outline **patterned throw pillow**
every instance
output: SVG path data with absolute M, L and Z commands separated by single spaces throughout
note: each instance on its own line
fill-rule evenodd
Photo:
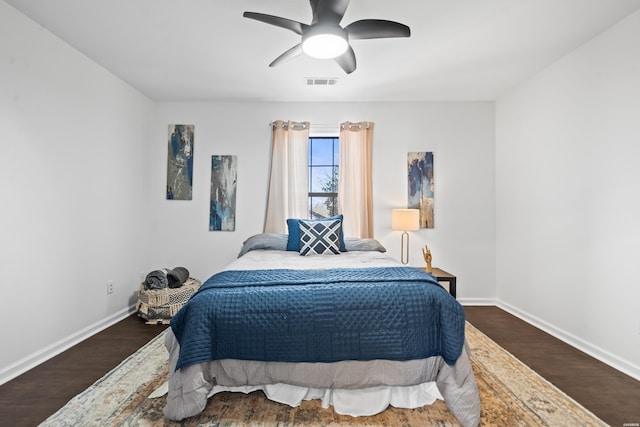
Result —
M 293 218 L 290 218 L 286 220 L 288 232 L 287 248 L 285 249 L 288 251 L 293 251 L 300 252 L 300 232 L 299 221 L 303 219 Z M 338 220 L 343 221 L 343 217 L 342 213 L 337 215 L 329 218 L 317 219 L 312 220 L 314 221 L 327 221 Z M 344 238 L 342 228 L 341 226 L 340 241 L 340 252 L 346 252 L 347 250 L 344 242 Z M 304 219 L 306 221 L 311 221 L 311 219 Z
M 300 234 L 300 255 L 306 256 L 316 254 L 340 254 L 340 247 L 339 238 L 341 231 L 341 221 L 337 220 L 331 221 L 311 221 L 299 220 Z

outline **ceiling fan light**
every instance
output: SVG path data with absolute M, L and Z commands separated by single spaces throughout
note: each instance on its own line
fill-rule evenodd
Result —
M 338 57 L 346 51 L 348 47 L 348 43 L 345 37 L 334 32 L 320 32 L 313 34 L 309 34 L 305 37 L 303 37 L 302 48 L 306 54 L 314 58 L 325 59 Z

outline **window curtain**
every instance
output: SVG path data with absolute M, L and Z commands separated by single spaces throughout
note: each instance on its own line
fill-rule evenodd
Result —
M 344 216 L 343 229 L 345 236 L 364 238 L 373 238 L 372 181 L 372 147 L 374 122 L 361 122 L 357 123 L 345 122 L 340 125 L 339 184 L 338 195 L 340 210 Z
M 307 218 L 308 205 L 308 152 L 309 122 L 278 121 L 272 123 L 271 160 L 269 185 L 266 214 L 263 232 L 287 234 L 286 222 L 286 218 Z

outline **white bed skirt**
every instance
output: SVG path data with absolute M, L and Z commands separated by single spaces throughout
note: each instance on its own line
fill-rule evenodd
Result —
M 438 399 L 444 400 L 434 381 L 412 386 L 394 386 L 374 387 L 357 390 L 309 388 L 284 384 L 279 384 L 256 386 L 228 387 L 224 386 L 214 386 L 208 397 L 221 392 L 241 392 L 247 394 L 259 390 L 263 391 L 267 398 L 273 401 L 295 407 L 299 406 L 305 400 L 321 400 L 323 409 L 333 406 L 335 412 L 342 415 L 359 416 L 370 416 L 382 412 L 389 406 L 412 409 L 432 404 Z

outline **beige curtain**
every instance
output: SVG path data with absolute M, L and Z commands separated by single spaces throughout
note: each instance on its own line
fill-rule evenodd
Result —
M 339 184 L 338 194 L 340 210 L 344 216 L 343 225 L 344 235 L 350 237 L 373 238 L 372 189 L 372 147 L 374 122 L 363 122 L 357 123 L 345 122 L 340 125 Z
M 270 176 L 265 222 L 263 229 L 265 233 L 287 233 L 286 218 L 306 218 L 308 207 L 308 152 L 309 122 L 279 121 L 272 123 L 271 159 Z

